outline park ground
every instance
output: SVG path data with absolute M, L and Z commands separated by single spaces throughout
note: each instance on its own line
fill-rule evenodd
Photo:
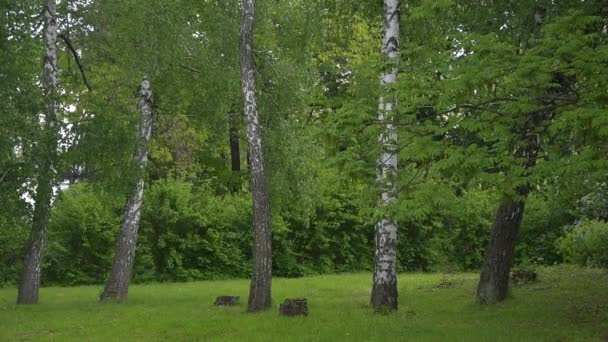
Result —
M 539 268 L 539 281 L 513 288 L 507 301 L 493 306 L 481 306 L 475 303 L 475 289 L 478 277 L 475 273 L 436 274 L 402 273 L 399 278 L 400 310 L 394 313 L 374 313 L 368 306 L 371 275 L 366 273 L 316 276 L 294 279 L 273 279 L 273 308 L 267 312 L 255 314 L 245 313 L 249 281 L 238 280 L 132 285 L 127 303 L 98 304 L 101 286 L 41 288 L 40 305 L 15 306 L 16 290 L 12 288 L 0 289 L 0 341 L 608 341 L 608 275 L 606 271 L 568 266 Z M 307 297 L 309 312 L 308 317 L 288 318 L 278 316 L 277 304 L 287 297 Z M 242 304 L 234 307 L 217 307 L 212 304 L 217 295 L 240 295 Z

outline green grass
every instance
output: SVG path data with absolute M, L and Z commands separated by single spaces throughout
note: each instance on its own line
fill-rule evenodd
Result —
M 246 302 L 249 282 L 245 280 L 140 285 L 132 286 L 128 303 L 100 305 L 97 301 L 102 286 L 66 288 L 42 288 L 40 305 L 15 306 L 16 289 L 10 288 L 0 289 L 0 341 L 63 340 L 84 341 L 206 341 L 227 340 L 250 341 L 297 340 L 310 341 L 604 341 L 608 336 L 608 277 L 604 271 L 565 267 L 541 269 L 537 283 L 513 289 L 508 301 L 492 306 L 478 306 L 474 300 L 477 274 L 402 274 L 399 279 L 400 311 L 389 314 L 373 313 L 368 306 L 371 274 L 359 274 L 319 276 L 298 279 L 274 279 L 273 296 L 276 304 L 287 297 L 308 297 L 309 317 L 289 318 L 279 317 L 276 305 L 270 311 L 258 314 L 246 314 L 244 305 L 236 307 L 214 307 L 212 303 L 217 295 L 238 295 Z M 449 287 L 438 287 L 441 282 Z

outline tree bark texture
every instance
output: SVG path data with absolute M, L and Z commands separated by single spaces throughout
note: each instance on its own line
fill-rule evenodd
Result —
M 134 158 L 139 168 L 139 175 L 134 188 L 127 202 L 124 214 L 124 218 L 117 243 L 111 271 L 110 275 L 100 299 L 101 302 L 112 301 L 123 301 L 127 299 L 128 292 L 128 288 L 131 278 L 134 258 L 136 250 L 137 237 L 140 220 L 142 203 L 144 191 L 144 182 L 145 168 L 148 158 L 148 144 L 151 136 L 153 104 L 152 90 L 150 82 L 145 76 L 140 85 L 140 100 L 138 105 L 138 109 L 141 115 L 138 136 L 138 145 Z
M 386 215 L 376 224 L 375 233 L 375 265 L 373 277 L 373 287 L 371 297 L 371 305 L 376 309 L 396 310 L 398 306 L 397 273 L 397 223 Z M 393 121 L 392 114 L 395 101 L 390 94 L 390 84 L 395 83 L 397 76 L 397 69 L 393 66 L 390 71 L 381 74 L 381 84 L 385 89 L 380 97 L 378 117 L 384 128 L 379 140 L 382 150 L 378 163 L 378 182 L 381 194 L 380 206 L 385 206 L 395 200 L 397 195 L 396 180 L 398 162 L 397 153 L 397 133 Z M 382 52 L 390 62 L 396 60 L 399 54 L 400 34 L 400 20 L 399 0 L 384 0 L 384 28 L 382 40 Z
M 524 184 L 515 189 L 517 198 L 513 199 L 506 198 L 502 200 L 497 209 L 489 244 L 486 250 L 485 260 L 481 272 L 477 290 L 477 301 L 481 304 L 494 304 L 503 300 L 507 297 L 510 271 L 512 266 L 514 253 L 519 230 L 524 214 L 525 204 L 530 188 L 530 184 Z M 545 122 L 551 119 L 554 113 L 556 102 L 560 97 L 550 93 L 549 100 L 539 98 L 539 104 L 547 107 L 543 109 L 527 113 L 526 120 L 519 133 L 519 145 L 515 150 L 515 157 L 522 161 L 522 165 L 527 172 L 536 165 L 540 146 L 540 132 L 546 128 Z M 537 6 L 533 17 L 535 33 L 539 32 L 544 20 L 545 12 L 544 8 Z M 556 83 L 561 85 L 551 91 L 560 94 L 568 94 L 571 90 L 567 80 L 556 73 Z
M 46 241 L 46 235 L 55 179 L 55 167 L 57 155 L 58 128 L 57 123 L 57 111 L 59 106 L 57 102 L 57 60 L 56 45 L 57 39 L 56 0 L 47 0 L 45 7 L 44 16 L 45 20 L 44 31 L 45 44 L 46 48 L 43 60 L 43 95 L 46 105 L 42 127 L 42 137 L 37 146 L 37 167 L 35 203 L 32 221 L 31 233 L 24 260 L 24 267 L 21 275 L 17 300 L 17 304 L 34 304 L 38 302 L 42 260 L 44 253 Z
M 519 230 L 523 217 L 526 199 L 530 189 L 529 184 L 519 186 L 516 190 L 517 199 L 503 199 L 499 205 L 496 213 L 489 244 L 486 250 L 485 260 L 480 276 L 477 292 L 477 301 L 481 304 L 493 304 L 505 299 L 508 293 L 508 286 L 510 270 L 512 266 L 514 252 Z M 528 113 L 525 125 L 523 126 L 519 141 L 520 145 L 516 150 L 515 157 L 522 160 L 523 166 L 527 172 L 536 165 L 540 144 L 539 130 L 543 127 L 545 121 L 549 120 L 553 114 L 552 110 L 547 110 Z
M 265 171 L 261 129 L 257 107 L 253 45 L 254 41 L 253 36 L 255 9 L 255 0 L 241 0 L 240 54 L 240 61 L 243 105 L 246 123 L 247 137 L 249 148 L 249 167 L 252 185 L 254 238 L 253 245 L 253 266 L 248 306 L 248 311 L 255 312 L 269 308 L 271 304 L 272 256 L 272 242 L 269 200 L 267 182 Z

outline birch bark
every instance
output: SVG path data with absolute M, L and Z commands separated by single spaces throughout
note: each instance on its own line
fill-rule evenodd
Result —
M 264 163 L 264 157 L 262 141 L 262 135 L 257 107 L 254 57 L 253 52 L 254 40 L 253 36 L 255 9 L 255 0 L 241 0 L 240 54 L 240 63 L 243 105 L 246 123 L 246 132 L 249 148 L 249 167 L 252 185 L 254 238 L 253 245 L 253 266 L 248 305 L 248 311 L 255 312 L 269 308 L 271 304 L 272 258 L 272 237 L 270 215 L 270 207 Z
M 48 222 L 56 174 L 55 168 L 57 156 L 57 144 L 58 138 L 57 115 L 58 108 L 57 95 L 57 56 L 56 47 L 57 37 L 56 0 L 47 0 L 44 12 L 45 23 L 44 27 L 45 53 L 43 59 L 43 95 L 46 105 L 42 127 L 42 137 L 37 146 L 37 173 L 36 180 L 37 186 L 34 198 L 35 203 L 32 221 L 31 233 L 24 260 L 24 267 L 21 275 L 17 300 L 17 304 L 34 304 L 38 303 L 41 271 L 41 266 L 45 248 Z
M 144 191 L 144 182 L 145 168 L 148 158 L 148 144 L 151 136 L 152 120 L 152 109 L 153 101 L 151 83 L 145 76 L 140 85 L 140 100 L 138 105 L 138 109 L 141 115 L 139 127 L 138 146 L 134 158 L 139 168 L 139 177 L 131 194 L 128 199 L 124 214 L 124 218 L 116 248 L 110 275 L 100 299 L 101 303 L 112 300 L 119 301 L 123 301 L 127 299 L 129 282 L 131 278 L 134 258 L 136 250 L 136 246 Z
M 398 306 L 397 275 L 397 223 L 386 215 L 376 224 L 375 235 L 375 265 L 373 277 L 373 287 L 371 297 L 371 305 L 376 309 L 383 309 L 396 310 Z M 381 75 L 381 83 L 384 88 L 380 97 L 378 119 L 384 128 L 379 140 L 382 150 L 378 163 L 378 182 L 381 194 L 380 206 L 386 206 L 396 199 L 397 191 L 395 182 L 398 162 L 397 151 L 397 133 L 393 123 L 393 113 L 395 101 L 390 94 L 389 86 L 397 81 L 397 68 L 392 67 L 390 72 L 386 72 Z M 384 28 L 382 40 L 382 52 L 390 62 L 398 59 L 400 43 L 400 17 L 399 0 L 384 0 Z

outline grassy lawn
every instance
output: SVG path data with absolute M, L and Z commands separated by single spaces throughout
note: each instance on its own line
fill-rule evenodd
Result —
M 291 340 L 314 341 L 604 341 L 608 338 L 608 276 L 605 271 L 565 267 L 539 269 L 539 282 L 513 289 L 510 299 L 500 305 L 481 307 L 474 302 L 477 274 L 402 274 L 399 279 L 400 295 L 400 311 L 390 314 L 373 313 L 368 306 L 371 274 L 357 274 L 319 276 L 296 279 L 274 279 L 273 296 L 276 304 L 287 297 L 308 297 L 309 316 L 305 318 L 279 318 L 276 305 L 271 311 L 259 314 L 244 314 L 245 305 L 230 308 L 213 306 L 214 297 L 224 294 L 237 295 L 246 303 L 249 282 L 245 280 L 140 285 L 132 286 L 128 303 L 100 305 L 97 301 L 102 286 L 67 288 L 45 288 L 41 290 L 41 304 L 32 306 L 15 306 L 16 290 L 12 288 L 0 289 L 0 341 L 63 340 L 84 341 L 158 341 L 206 341 L 223 340 L 256 341 Z

